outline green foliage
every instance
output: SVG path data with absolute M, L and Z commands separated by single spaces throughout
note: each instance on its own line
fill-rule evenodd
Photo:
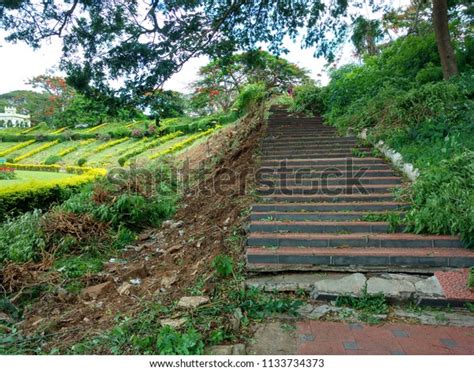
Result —
M 66 256 L 55 261 L 54 265 L 56 269 L 60 272 L 64 278 L 71 279 L 79 278 L 88 274 L 96 273 L 101 271 L 103 266 L 103 262 L 101 258 L 84 256 L 78 255 L 80 256 Z
M 244 86 L 242 90 L 234 103 L 233 108 L 238 112 L 242 114 L 248 112 L 248 110 L 256 104 L 260 103 L 266 96 L 265 87 L 262 83 L 258 83 L 256 84 L 249 84 Z
M 190 329 L 183 333 L 179 332 L 171 327 L 167 326 L 162 328 L 158 334 L 156 341 L 156 348 L 161 355 L 198 355 L 203 353 L 204 349 L 204 343 L 201 334 L 194 329 Z
M 0 262 L 11 261 L 20 263 L 39 259 L 46 245 L 44 237 L 41 231 L 40 224 L 42 213 L 36 209 L 35 211 L 25 213 L 16 218 L 7 219 L 4 223 L 0 225 Z
M 55 164 L 60 161 L 62 160 L 61 156 L 56 155 L 52 155 L 48 157 L 44 162 L 45 165 L 50 165 Z
M 16 178 L 16 174 L 14 170 L 12 169 L 2 169 L 0 166 L 0 180 L 12 180 Z
M 449 160 L 444 160 L 424 171 L 409 191 L 413 207 L 406 216 L 409 227 L 416 232 L 454 234 L 459 234 L 470 247 L 474 244 L 474 152 L 466 152 Z
M 302 112 L 310 113 L 314 115 L 322 114 L 324 110 L 323 89 L 317 85 L 308 83 L 304 85 L 296 87 L 294 91 L 293 111 Z
M 87 160 L 86 158 L 80 158 L 79 160 L 78 158 L 77 165 L 82 167 L 83 166 L 86 164 Z
M 474 267 L 471 267 L 469 270 L 467 284 L 468 287 L 472 289 L 473 287 L 474 289 Z
M 217 275 L 223 278 L 230 276 L 233 272 L 234 267 L 233 265 L 233 261 L 231 257 L 223 255 L 218 255 L 213 259 L 212 264 L 212 268 L 216 271 Z
M 460 65 L 461 75 L 448 81 L 442 81 L 441 69 L 433 34 L 401 37 L 384 48 L 379 55 L 365 58 L 363 65 L 349 65 L 333 71 L 331 83 L 322 90 L 326 109 L 325 117 L 329 123 L 344 130 L 350 127 L 358 129 L 369 128 L 369 138 L 373 143 L 382 140 L 403 155 L 404 161 L 411 163 L 420 170 L 421 176 L 410 193 L 414 205 L 405 222 L 411 231 L 420 232 L 461 234 L 464 240 L 471 245 L 473 240 L 473 195 L 471 154 L 474 149 L 474 103 L 472 99 L 474 92 L 474 74 L 466 64 Z M 468 49 L 459 49 L 458 53 L 461 57 Z
M 379 322 L 379 319 L 375 316 L 389 313 L 389 306 L 387 301 L 383 294 L 369 295 L 365 289 L 360 297 L 345 296 L 341 296 L 337 297 L 336 302 L 336 306 L 343 307 L 349 307 L 355 309 L 359 312 L 359 319 L 365 322 L 375 324 Z

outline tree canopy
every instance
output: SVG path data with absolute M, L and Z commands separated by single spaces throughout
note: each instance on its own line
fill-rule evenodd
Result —
M 275 56 L 265 51 L 257 49 L 243 53 L 236 54 L 226 57 L 215 59 L 205 66 L 200 69 L 198 82 L 194 83 L 194 87 L 196 91 L 192 98 L 193 102 L 198 108 L 207 105 L 214 105 L 216 109 L 226 109 L 230 107 L 237 94 L 241 92 L 243 86 L 247 84 L 262 83 L 266 89 L 276 89 L 280 91 L 284 91 L 293 86 L 298 85 L 310 80 L 308 73 L 305 69 L 301 68 L 281 57 Z
M 0 7 L 0 28 L 8 30 L 8 41 L 24 40 L 33 47 L 40 47 L 42 40 L 57 36 L 62 38 L 64 54 L 61 65 L 68 74 L 68 83 L 83 92 L 92 87 L 106 94 L 118 94 L 125 98 L 142 98 L 149 92 L 157 89 L 190 58 L 203 54 L 218 57 L 229 55 L 238 50 L 253 50 L 260 43 L 265 43 L 273 53 L 284 52 L 283 39 L 288 34 L 293 40 L 302 29 L 307 29 L 304 39 L 305 46 L 316 46 L 317 55 L 324 55 L 331 59 L 338 44 L 347 34 L 350 22 L 346 17 L 349 7 L 349 0 L 339 0 L 328 2 L 321 0 L 300 0 L 296 1 L 280 0 L 186 0 L 176 1 L 154 0 L 147 2 L 136 0 L 53 0 L 49 1 L 7 0 Z M 351 6 L 360 6 L 364 0 L 351 1 Z M 122 81 L 121 86 L 117 88 L 111 81 Z M 384 1 L 370 1 L 374 4 Z

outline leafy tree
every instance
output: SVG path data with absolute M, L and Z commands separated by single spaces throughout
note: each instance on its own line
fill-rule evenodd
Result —
M 22 90 L 20 91 L 13 91 L 0 95 L 0 109 L 6 106 L 13 106 L 17 108 L 18 112 L 31 115 L 31 119 L 33 123 L 46 122 L 50 121 L 51 117 L 46 114 L 46 109 L 49 104 L 49 99 L 48 94 L 35 92 L 33 91 Z
M 158 90 L 150 94 L 147 94 L 147 107 L 151 110 L 152 116 L 156 119 L 158 124 L 160 119 L 165 118 L 172 118 L 176 117 L 183 116 L 186 106 L 186 101 L 184 97 L 181 93 L 175 91 L 169 90 Z
M 24 40 L 33 47 L 39 47 L 44 39 L 62 37 L 64 54 L 61 65 L 68 74 L 68 81 L 81 92 L 91 86 L 109 95 L 117 94 L 127 99 L 140 99 L 147 92 L 158 88 L 189 59 L 204 54 L 218 57 L 232 54 L 236 49 L 251 50 L 261 41 L 268 43 L 271 52 L 281 52 L 283 39 L 287 34 L 294 39 L 302 27 L 308 30 L 304 38 L 305 46 L 317 45 L 317 54 L 333 58 L 335 49 L 347 34 L 349 21 L 346 17 L 350 3 L 346 0 L 338 0 L 328 4 L 321 0 L 277 1 L 259 0 L 193 0 L 171 1 L 105 0 L 101 1 L 79 0 L 33 2 L 26 0 L 10 0 L 3 3 L 0 9 L 0 28 L 8 30 L 8 41 Z M 116 88 L 116 81 L 123 81 L 120 87 Z M 325 37 L 331 30 L 333 37 Z
M 193 101 L 197 107 L 203 108 L 207 105 L 212 107 L 214 111 L 221 109 L 226 110 L 230 107 L 237 96 L 245 85 L 250 84 L 262 84 L 266 90 L 276 89 L 282 91 L 310 80 L 307 71 L 290 62 L 283 58 L 275 56 L 265 51 L 258 49 L 222 58 L 217 58 L 199 70 L 199 79 L 194 85 L 196 92 L 193 97 Z
M 351 39 L 356 49 L 358 55 L 368 54 L 369 55 L 374 55 L 378 53 L 377 43 L 383 36 L 383 32 L 381 26 L 381 21 L 377 20 L 370 20 L 360 16 L 355 19 L 353 26 L 353 31 Z
M 44 75 L 39 75 L 29 80 L 29 84 L 34 88 L 40 89 L 47 94 L 49 102 L 45 109 L 45 115 L 52 117 L 56 114 L 64 111 L 75 95 L 75 90 L 69 86 L 64 78 L 56 76 Z
M 61 65 L 68 75 L 68 82 L 82 92 L 91 87 L 109 96 L 118 95 L 125 99 L 140 99 L 146 92 L 156 90 L 174 73 L 178 71 L 189 59 L 203 54 L 220 57 L 232 54 L 237 49 L 252 50 L 261 42 L 268 43 L 271 52 L 284 52 L 282 44 L 286 34 L 294 39 L 300 30 L 306 30 L 302 40 L 305 47 L 316 46 L 316 55 L 333 60 L 337 49 L 349 35 L 354 14 L 365 4 L 365 0 L 338 0 L 330 2 L 322 0 L 187 0 L 175 1 L 153 0 L 146 2 L 135 0 L 104 0 L 100 1 L 82 0 L 47 1 L 7 0 L 0 7 L 0 28 L 8 31 L 7 41 L 24 40 L 33 47 L 39 47 L 44 39 L 62 37 L 64 54 Z M 433 20 L 440 57 L 446 78 L 455 73 L 449 30 L 447 26 L 448 14 L 447 0 L 433 0 Z M 389 1 L 371 0 L 367 3 L 376 11 L 387 11 L 392 7 Z M 451 0 L 450 3 L 460 4 L 461 0 Z M 117 89 L 117 81 L 122 82 Z

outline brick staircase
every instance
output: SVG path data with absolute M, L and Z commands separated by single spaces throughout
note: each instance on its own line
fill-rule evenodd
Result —
M 323 125 L 321 118 L 289 117 L 283 106 L 272 106 L 267 135 L 262 144 L 261 166 L 257 190 L 260 202 L 253 205 L 247 247 L 247 266 L 250 271 L 316 270 L 389 271 L 426 272 L 447 268 L 474 266 L 474 251 L 463 248 L 461 241 L 455 236 L 423 235 L 404 233 L 401 227 L 391 227 L 389 222 L 372 220 L 385 220 L 384 216 L 402 214 L 409 205 L 398 201 L 394 191 L 403 185 L 403 180 L 382 158 L 373 157 L 371 148 L 357 148 L 358 157 L 353 155 L 356 144 L 356 137 L 338 137 L 334 128 Z

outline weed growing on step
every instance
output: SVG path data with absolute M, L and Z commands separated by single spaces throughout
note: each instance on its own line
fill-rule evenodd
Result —
M 467 282 L 467 286 L 472 289 L 473 287 L 474 289 L 474 267 L 471 267 L 469 270 Z
M 381 294 L 373 295 L 368 294 L 365 288 L 360 297 L 344 296 L 339 296 L 336 300 L 336 306 L 343 307 L 347 307 L 355 309 L 358 311 L 359 319 L 364 322 L 375 324 L 380 322 L 379 315 L 385 315 L 389 313 L 389 305 L 384 295 Z

